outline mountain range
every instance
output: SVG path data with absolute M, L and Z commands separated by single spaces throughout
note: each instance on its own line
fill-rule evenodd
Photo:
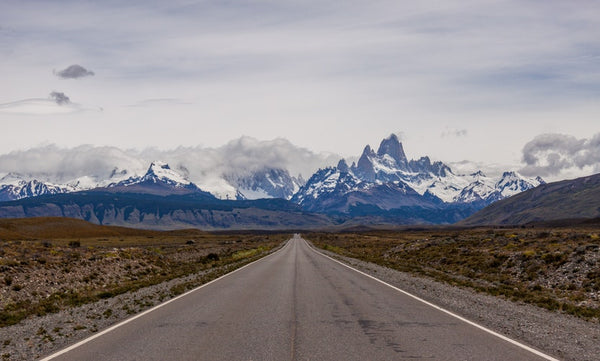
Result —
M 460 222 L 460 225 L 469 226 L 492 225 L 520 225 L 529 223 L 555 221 L 568 219 L 572 221 L 576 219 L 590 219 L 600 217 L 600 174 L 546 184 L 494 203 Z
M 63 184 L 56 184 L 13 174 L 0 178 L 0 201 L 17 201 L 0 204 L 0 217 L 13 217 L 42 215 L 53 216 L 73 216 L 103 224 L 113 224 L 143 227 L 150 223 L 155 228 L 190 226 L 205 226 L 217 228 L 238 227 L 235 225 L 260 226 L 261 220 L 243 220 L 221 215 L 230 221 L 216 222 L 204 216 L 202 210 L 225 212 L 245 210 L 239 214 L 252 218 L 248 209 L 276 212 L 277 214 L 263 215 L 265 222 L 276 228 L 285 224 L 307 224 L 303 221 L 295 222 L 288 217 L 292 214 L 312 219 L 318 225 L 344 222 L 351 218 L 362 217 L 365 223 L 384 222 L 398 224 L 429 223 L 452 223 L 462 220 L 487 205 L 546 183 L 540 178 L 526 178 L 515 172 L 506 172 L 499 178 L 486 177 L 481 171 L 470 174 L 455 174 L 450 167 L 439 161 L 432 162 L 428 156 L 409 161 L 399 139 L 393 134 L 381 142 L 376 152 L 368 144 L 357 162 L 350 165 L 342 158 L 336 166 L 319 169 L 306 182 L 301 176 L 292 177 L 287 170 L 278 168 L 263 168 L 243 175 L 227 174 L 220 175 L 236 190 L 236 200 L 220 199 L 187 179 L 184 165 L 172 170 L 167 163 L 156 161 L 151 164 L 145 174 L 139 176 L 117 168 L 105 179 L 85 177 Z M 150 198 L 156 205 L 155 210 L 149 213 L 149 202 Z M 76 204 L 76 210 L 70 209 L 68 204 Z M 132 202 L 128 207 L 122 199 Z M 149 222 L 151 213 L 156 220 Z M 141 202 L 143 211 L 136 206 Z M 170 219 L 161 220 L 166 214 Z
M 515 172 L 504 172 L 500 178 L 496 179 L 487 176 L 480 171 L 466 175 L 456 175 L 450 167 L 440 161 L 432 162 L 429 157 L 423 157 L 417 160 L 408 160 L 405 154 L 401 143 L 394 134 L 381 142 L 376 153 L 368 144 L 358 161 L 349 166 L 344 159 L 340 160 L 337 166 L 318 170 L 291 199 L 305 210 L 329 214 L 365 215 L 363 214 L 392 215 L 396 218 L 405 218 L 413 216 L 411 222 L 440 223 L 453 223 L 492 203 L 545 183 L 541 178 L 526 178 Z M 417 214 L 424 215 L 414 219 Z
M 298 206 L 284 199 L 276 198 L 252 200 L 222 200 L 203 190 L 164 163 L 160 162 L 153 162 L 144 176 L 136 176 L 101 187 L 83 191 L 48 194 L 0 203 L 0 218 L 22 218 L 46 216 L 51 217 L 65 217 L 81 219 L 97 224 L 123 226 L 134 228 L 158 229 L 196 228 L 211 229 L 253 229 L 310 228 L 330 226 L 330 220 L 324 216 L 305 212 Z

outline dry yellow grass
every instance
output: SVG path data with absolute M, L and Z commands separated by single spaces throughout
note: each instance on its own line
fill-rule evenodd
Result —
M 214 276 L 231 265 L 260 257 L 291 236 L 286 234 L 232 233 L 213 234 L 196 230 L 166 231 L 150 231 L 94 225 L 80 220 L 57 218 L 36 218 L 32 219 L 0 219 L 0 327 L 16 323 L 26 317 L 54 312 L 70 307 L 94 301 L 205 270 L 216 270 L 210 273 Z M 171 291 L 177 293 L 195 285 L 190 283 L 178 286 Z
M 451 284 L 473 288 L 479 291 L 568 313 L 588 319 L 600 320 L 600 245 L 596 236 L 598 228 L 565 227 L 541 229 L 435 229 L 419 231 L 379 231 L 347 233 L 316 233 L 304 235 L 318 246 L 331 251 L 403 271 L 421 274 Z

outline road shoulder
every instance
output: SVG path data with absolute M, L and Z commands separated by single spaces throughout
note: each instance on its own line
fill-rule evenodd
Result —
M 313 246 L 318 251 L 403 290 L 502 334 L 548 353 L 562 360 L 596 360 L 600 352 L 600 324 L 588 322 L 569 315 L 556 313 L 531 305 L 513 302 L 500 298 L 453 286 L 422 277 L 416 276 L 352 258 L 342 256 Z
M 15 325 L 0 328 L 0 357 L 4 360 L 33 360 L 51 354 L 77 342 L 92 336 L 105 329 L 159 305 L 181 295 L 181 293 L 205 284 L 217 278 L 228 274 L 248 264 L 261 259 L 281 249 L 288 242 L 286 241 L 273 249 L 260 255 L 222 266 L 139 289 L 95 302 L 71 308 L 47 315 L 28 318 Z M 173 289 L 178 289 L 177 293 L 173 293 Z

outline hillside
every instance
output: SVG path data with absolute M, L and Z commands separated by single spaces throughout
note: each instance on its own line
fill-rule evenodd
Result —
M 115 193 L 102 189 L 94 191 L 68 193 L 27 198 L 16 201 L 0 203 L 0 218 L 63 217 L 80 219 L 96 224 L 162 230 L 193 228 L 200 228 L 204 230 L 219 229 L 271 229 L 312 228 L 331 225 L 330 220 L 324 216 L 303 212 L 298 206 L 283 199 L 266 199 L 250 201 L 232 201 L 220 200 L 201 193 L 177 194 L 162 196 L 151 194 L 125 193 Z
M 493 225 L 518 225 L 533 222 L 541 222 L 565 219 L 593 218 L 600 217 L 600 174 L 590 176 L 546 184 L 494 203 L 476 213 L 470 217 L 457 224 L 466 226 Z
M 46 239 L 73 238 L 112 237 L 118 237 L 139 236 L 152 237 L 162 235 L 183 236 L 190 237 L 205 234 L 205 232 L 195 229 L 190 229 L 162 232 L 156 231 L 135 229 L 115 226 L 104 226 L 93 224 L 84 220 L 60 217 L 38 217 L 34 218 L 16 218 L 0 219 L 0 240 Z

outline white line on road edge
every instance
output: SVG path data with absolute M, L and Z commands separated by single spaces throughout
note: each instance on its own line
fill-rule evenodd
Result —
M 241 267 L 236 269 L 209 282 L 199 286 L 182 294 L 149 309 L 110 327 L 100 332 L 78 342 L 66 348 L 39 360 L 40 361 L 47 361 L 55 358 L 89 342 L 124 325 L 132 321 L 158 309 L 187 295 L 237 272 L 255 263 L 265 259 L 279 252 L 291 243 L 288 241 L 285 246 L 270 254 Z
M 517 346 L 543 358 L 550 361 L 561 361 L 555 358 L 530 347 L 510 338 L 485 327 L 467 319 L 432 303 L 379 279 L 339 261 L 318 251 L 304 240 L 310 248 L 316 253 L 331 260 L 374 280 L 410 297 L 447 314 L 469 324 L 503 340 Z

